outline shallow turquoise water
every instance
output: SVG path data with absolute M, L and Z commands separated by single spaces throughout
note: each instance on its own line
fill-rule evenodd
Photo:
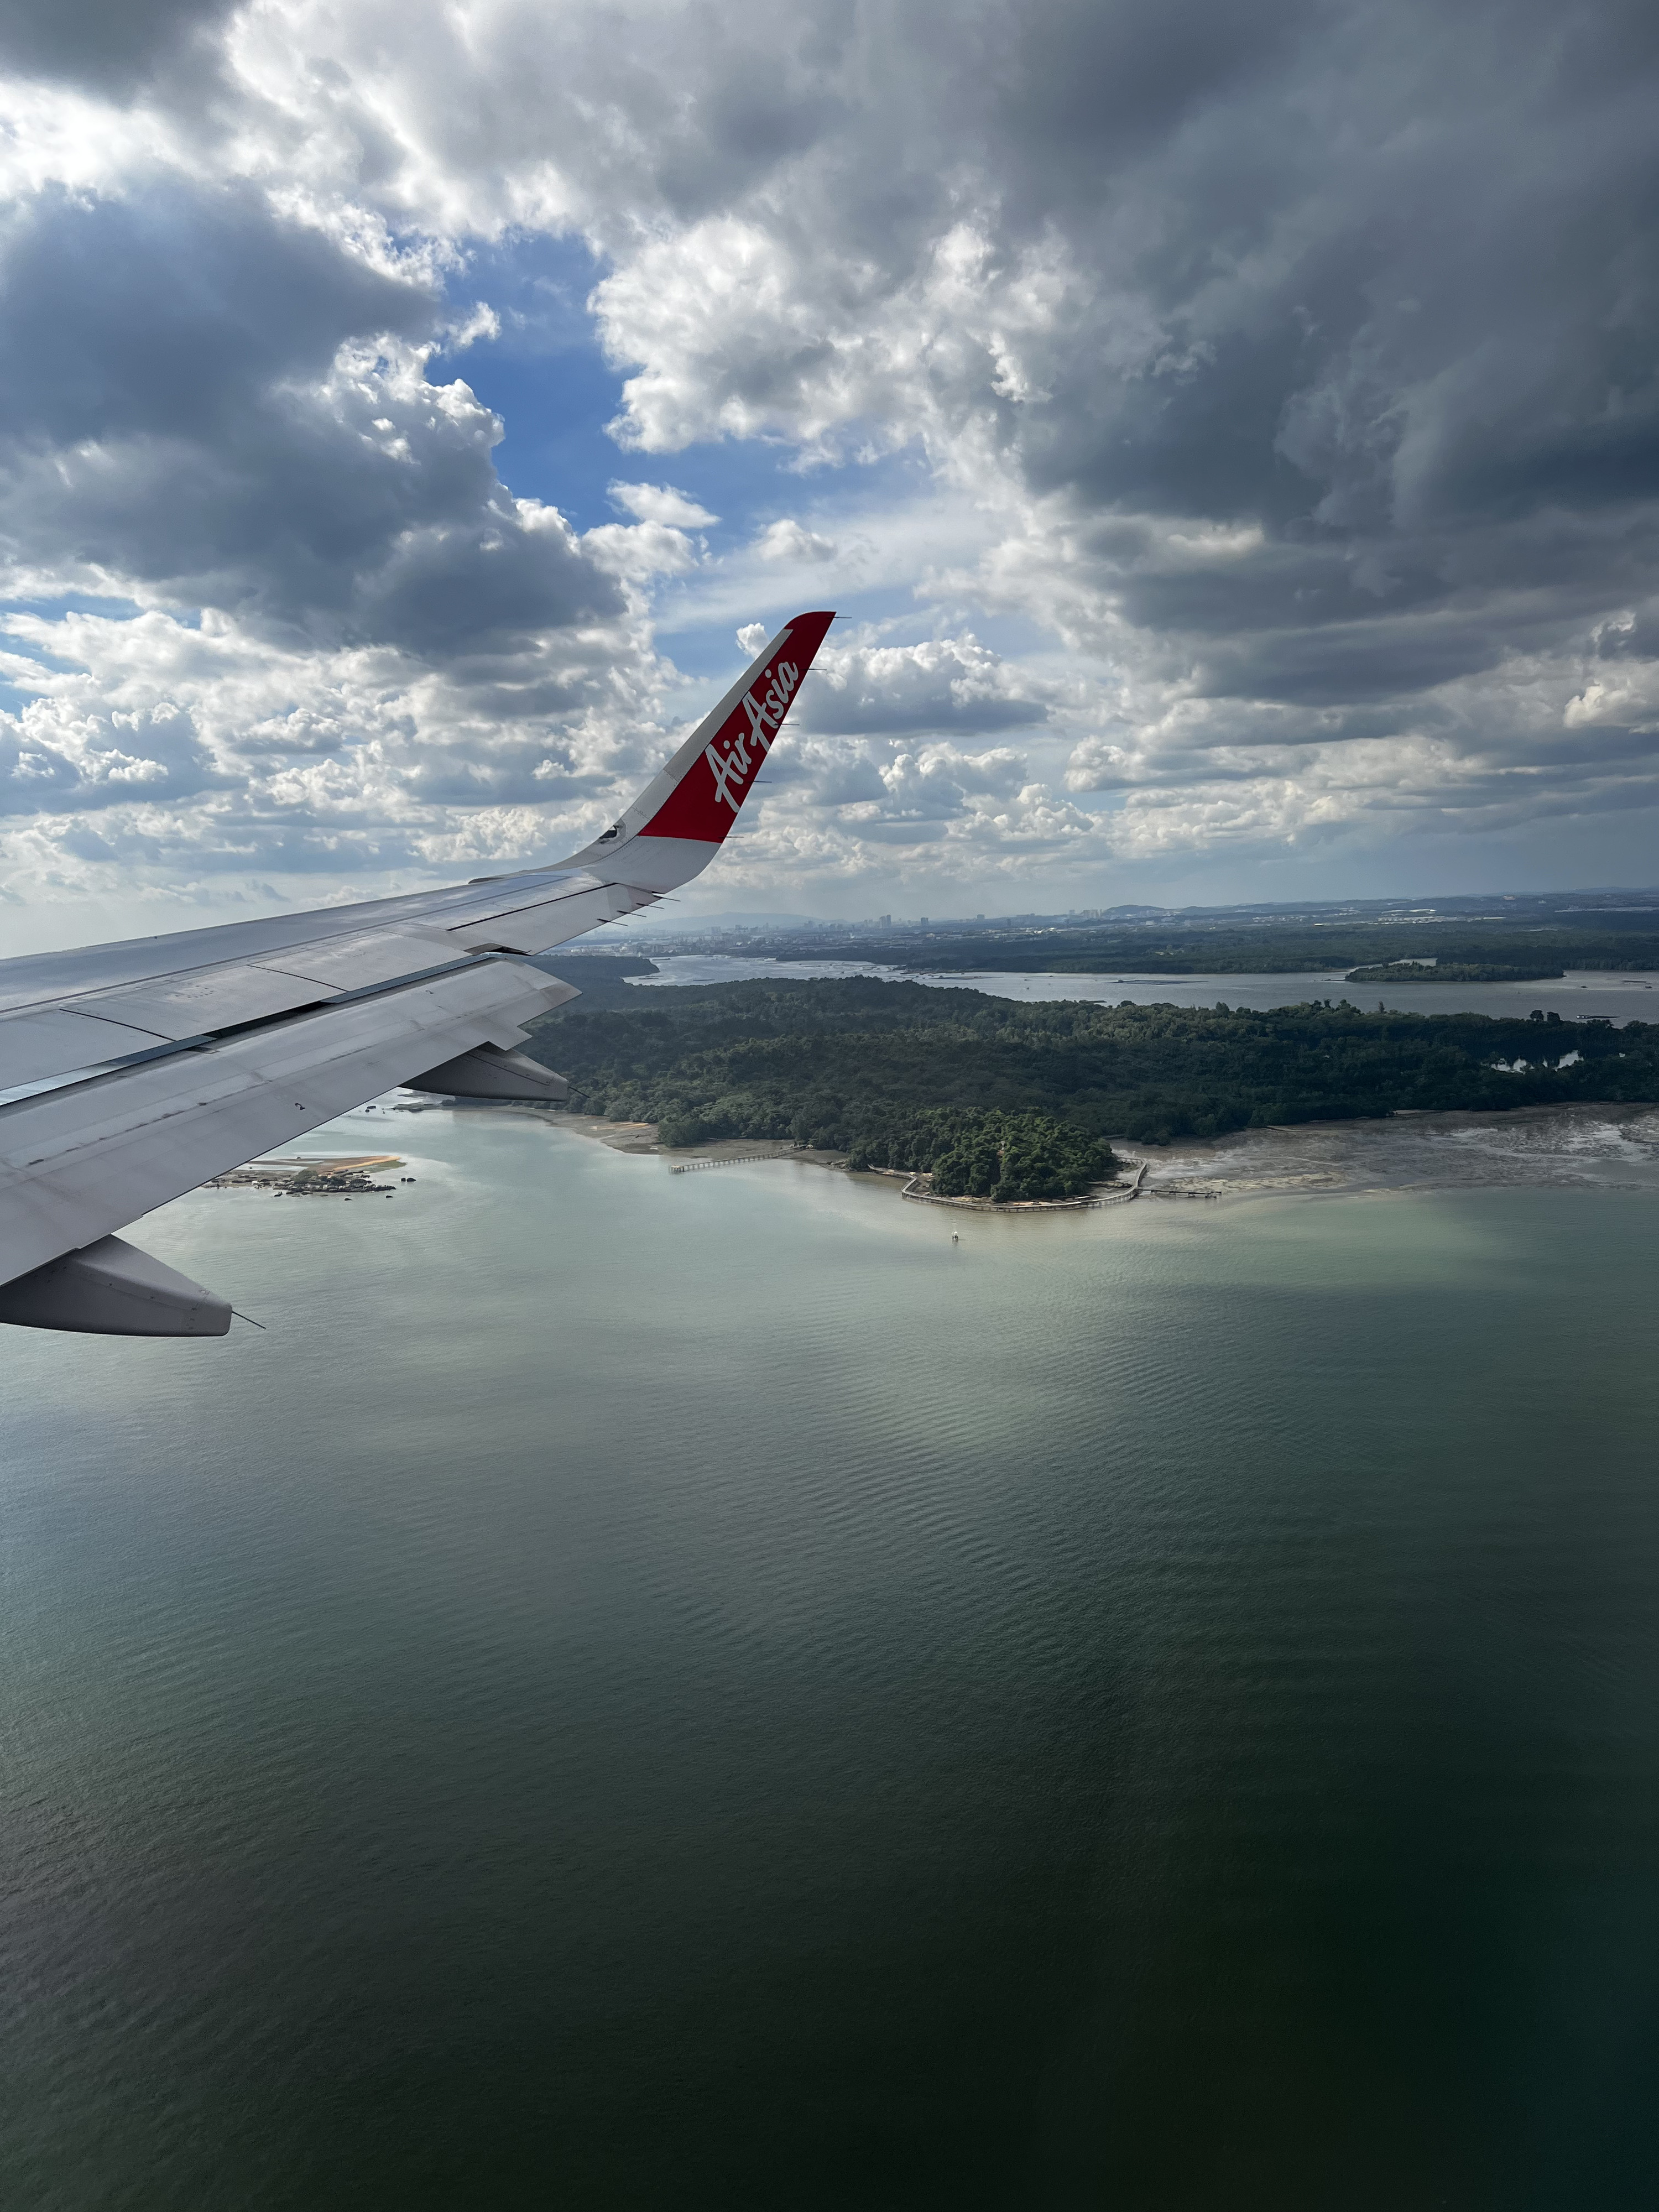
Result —
M 137 1233 L 268 1325 L 216 1344 L 151 1346 L 4 1332 L 0 1498 L 6 1856 L 0 2198 L 28 2207 L 943 2206 L 1624 2208 L 1651 2202 L 1659 1904 L 1659 1544 L 1651 1198 L 1608 1190 L 1412 1193 L 965 1223 L 793 1162 L 685 1176 L 524 1119 L 350 1117 L 322 1141 L 407 1146 L 416 1187 L 351 1205 L 198 1193 Z

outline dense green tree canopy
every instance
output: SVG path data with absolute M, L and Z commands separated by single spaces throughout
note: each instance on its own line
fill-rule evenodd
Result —
M 1016 1003 L 972 992 L 858 979 L 641 990 L 623 1012 L 564 1012 L 539 1025 L 531 1048 L 569 1077 L 576 1110 L 661 1123 L 665 1143 L 696 1145 L 720 1137 L 771 1137 L 849 1152 L 903 1140 L 917 1151 L 927 1115 L 941 1109 L 1048 1117 L 1090 1136 L 1158 1143 L 1259 1126 L 1458 1108 L 1494 1109 L 1577 1099 L 1659 1099 L 1659 1026 L 1496 1018 L 1469 1013 L 1364 1012 L 1344 1001 L 1261 1011 L 1066 1002 Z
M 1360 922 L 1310 924 L 1279 921 L 1252 927 L 1218 924 L 1177 928 L 1149 925 L 1133 930 L 1051 930 L 1021 939 L 956 935 L 925 954 L 925 964 L 934 970 L 1042 970 L 1047 972 L 1150 975 L 1295 973 L 1389 963 L 1410 954 L 1467 970 L 1492 967 L 1501 975 L 1559 975 L 1565 969 L 1635 970 L 1659 966 L 1659 937 L 1648 931 L 1568 927 L 1487 928 L 1463 921 L 1389 926 Z M 847 949 L 850 957 L 924 964 L 913 945 L 888 949 L 867 939 Z
M 1465 960 L 1441 961 L 1431 966 L 1411 961 L 1397 961 L 1357 968 L 1346 974 L 1345 981 L 1351 983 L 1419 984 L 1538 981 L 1560 978 L 1564 971 L 1559 965 L 1515 964 Z
M 1118 1163 L 1107 1143 L 1088 1132 L 1044 1113 L 945 1107 L 890 1115 L 884 1128 L 866 1130 L 850 1147 L 849 1167 L 930 1170 L 933 1191 L 941 1195 L 984 1197 L 999 1201 L 1050 1200 L 1082 1195 L 1112 1173 Z

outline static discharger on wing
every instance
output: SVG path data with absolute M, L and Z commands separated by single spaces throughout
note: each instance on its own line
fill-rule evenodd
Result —
M 151 1209 L 270 1152 L 395 1085 L 469 1098 L 556 1101 L 568 1093 L 564 1079 L 516 1050 L 533 1018 L 580 994 L 524 960 L 653 904 L 708 866 L 732 827 L 834 617 L 815 611 L 787 623 L 620 818 L 589 845 L 557 865 L 398 898 L 0 963 L 0 1322 L 83 1333 L 138 1335 L 224 1335 L 233 1316 L 228 1303 L 129 1243 L 116 1232 Z

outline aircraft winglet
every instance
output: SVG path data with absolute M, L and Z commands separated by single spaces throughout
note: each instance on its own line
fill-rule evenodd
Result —
M 702 871 L 728 835 L 835 616 L 833 611 L 817 611 L 799 614 L 774 637 L 741 678 L 691 734 L 620 820 L 572 860 L 650 888 L 668 888 Z

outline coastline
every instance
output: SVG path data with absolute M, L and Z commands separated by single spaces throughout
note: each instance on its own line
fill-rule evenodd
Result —
M 1568 1104 L 1483 1111 L 1400 1112 L 1389 1118 L 1272 1126 L 1211 1140 L 1180 1140 L 1155 1158 L 1145 1195 L 1153 1198 L 1322 1197 L 1357 1193 L 1540 1188 L 1659 1192 L 1659 1108 L 1651 1103 L 1577 1102 Z
M 1147 1200 L 1242 1201 L 1268 1197 L 1326 1197 L 1365 1192 L 1530 1187 L 1659 1192 L 1659 1107 L 1651 1103 L 1579 1103 L 1487 1111 L 1403 1112 L 1385 1119 L 1276 1125 L 1211 1139 L 1180 1139 L 1164 1152 L 1134 1149 L 1139 1198 Z M 787 1139 L 732 1139 L 679 1151 L 660 1146 L 654 1125 L 503 1105 L 459 1109 L 537 1120 L 633 1157 L 653 1157 L 679 1166 L 695 1160 L 718 1164 L 778 1158 L 847 1172 L 844 1152 L 799 1150 Z M 1002 1215 L 1089 1212 L 1124 1201 L 1129 1192 L 1108 1185 L 1089 1200 L 1030 1202 L 1006 1207 L 964 1200 L 965 1210 Z M 869 1171 L 855 1178 L 907 1194 L 908 1173 Z
M 612 1150 L 633 1155 L 659 1157 L 672 1163 L 674 1173 L 695 1166 L 754 1164 L 781 1158 L 848 1173 L 858 1181 L 896 1185 L 902 1200 L 1001 1216 L 1085 1211 L 1123 1203 L 1140 1194 L 1148 1163 L 1125 1158 L 1122 1164 L 1135 1170 L 1128 1183 L 1103 1182 L 1088 1196 L 993 1205 L 988 1199 L 940 1197 L 924 1187 L 928 1178 L 907 1170 L 848 1170 L 844 1152 L 798 1147 L 789 1139 L 725 1139 L 689 1149 L 665 1147 L 656 1140 L 656 1124 L 608 1121 L 598 1116 L 536 1116 L 605 1144 Z
M 530 1120 L 605 1144 L 611 1150 L 635 1157 L 659 1157 L 676 1164 L 704 1159 L 720 1164 L 786 1158 L 818 1166 L 845 1169 L 846 1153 L 830 1150 L 798 1148 L 790 1139 L 718 1139 L 694 1148 L 671 1148 L 658 1142 L 658 1124 L 625 1121 L 508 1103 L 457 1106 L 452 1103 L 398 1107 L 391 1110 L 411 1113 L 456 1111 Z

